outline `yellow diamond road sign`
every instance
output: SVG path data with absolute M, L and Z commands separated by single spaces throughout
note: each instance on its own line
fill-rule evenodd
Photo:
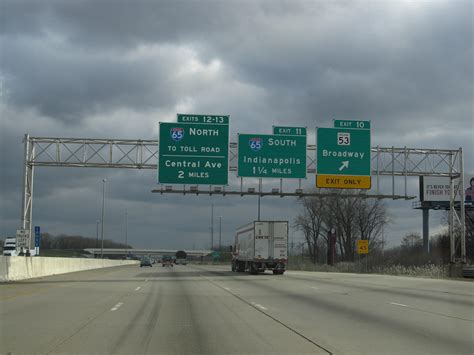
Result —
M 358 240 L 357 246 L 358 248 L 358 254 L 368 254 L 369 252 L 369 245 L 368 240 Z

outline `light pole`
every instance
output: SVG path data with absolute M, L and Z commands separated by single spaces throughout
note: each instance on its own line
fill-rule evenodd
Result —
M 222 217 L 224 216 L 219 216 L 219 250 L 221 250 L 221 239 L 222 223 Z
M 213 237 L 214 239 L 213 231 L 214 233 L 213 226 L 214 210 L 214 206 L 212 202 L 211 207 L 211 250 L 213 250 Z
M 128 212 L 125 212 L 125 260 L 127 260 L 128 252 Z
M 258 221 L 260 221 L 260 207 L 261 203 L 260 201 L 261 197 L 259 193 L 258 200 Z
M 382 251 L 381 249 L 382 259 L 384 256 L 384 225 L 382 225 Z
M 102 180 L 103 184 L 103 193 L 102 210 L 102 214 L 101 233 L 101 257 L 103 260 L 103 245 L 104 237 L 105 213 L 105 199 L 106 181 L 108 180 L 104 179 Z
M 97 220 L 96 223 L 96 248 L 100 247 L 99 246 L 99 226 L 100 220 Z
M 262 178 L 259 178 L 259 188 L 258 205 L 258 221 L 260 221 L 260 217 L 261 201 L 262 184 Z

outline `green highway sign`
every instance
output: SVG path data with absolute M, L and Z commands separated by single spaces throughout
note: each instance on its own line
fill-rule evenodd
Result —
M 238 177 L 287 178 L 306 178 L 306 136 L 282 135 L 239 134 L 238 141 Z
M 316 186 L 322 188 L 345 188 L 370 189 L 371 185 L 371 141 L 370 130 L 356 129 L 330 128 L 317 128 L 317 173 Z
M 289 127 L 277 126 L 273 126 L 273 134 L 276 135 L 289 135 L 306 136 L 307 132 L 306 127 Z
M 229 116 L 227 115 L 205 115 L 183 114 L 177 114 L 177 122 L 184 123 L 193 123 L 216 124 L 223 124 L 228 125 L 229 123 Z
M 357 129 L 361 129 L 370 130 L 371 128 L 371 122 L 369 121 L 346 120 L 334 120 L 334 128 L 340 128 Z
M 223 124 L 176 122 L 178 123 L 160 123 L 159 146 L 158 183 L 185 184 L 228 185 L 228 159 L 229 133 L 228 116 L 201 116 L 205 117 L 227 117 Z M 181 116 L 200 117 L 193 115 L 183 115 Z

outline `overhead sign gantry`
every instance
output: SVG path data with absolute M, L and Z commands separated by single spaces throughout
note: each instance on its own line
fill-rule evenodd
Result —
M 272 188 L 270 192 L 263 191 L 261 182 L 258 192 L 253 188 L 244 189 L 241 182 L 240 189 L 226 188 L 229 171 L 238 171 L 240 162 L 240 149 L 236 142 L 229 143 L 229 116 L 203 115 L 187 115 L 179 115 L 176 123 L 160 123 L 160 140 L 143 140 L 31 137 L 27 133 L 24 140 L 23 193 L 20 231 L 24 237 L 18 239 L 17 247 L 27 247 L 31 242 L 34 168 L 39 166 L 150 169 L 158 169 L 158 181 L 169 185 L 153 189 L 153 193 L 171 193 L 194 194 L 204 193 L 225 195 L 294 196 L 317 196 L 337 194 L 337 190 L 312 191 L 304 190 L 300 187 L 293 192 L 283 191 L 280 176 L 280 189 Z M 414 199 L 407 192 L 407 179 L 411 176 L 431 176 L 448 177 L 450 181 L 450 215 L 451 261 L 466 261 L 464 204 L 460 202 L 459 212 L 455 207 L 455 199 L 461 195 L 457 191 L 464 186 L 462 147 L 456 150 L 385 147 L 370 147 L 370 121 L 358 121 L 336 120 L 327 135 L 320 136 L 324 132 L 322 128 L 318 129 L 318 145 L 306 145 L 304 154 L 300 144 L 288 144 L 288 148 L 294 149 L 291 155 L 282 151 L 278 159 L 300 158 L 303 172 L 299 168 L 283 177 L 303 177 L 303 173 L 341 176 L 348 181 L 353 177 L 364 180 L 370 188 L 370 175 L 375 176 L 373 193 L 344 194 L 344 197 L 358 196 L 365 198 Z M 273 134 L 267 138 L 293 140 L 306 139 L 306 130 L 301 127 L 273 127 Z M 380 188 L 380 179 L 383 175 L 392 179 L 392 194 L 384 194 Z M 258 141 L 246 136 L 245 149 L 262 149 Z M 404 194 L 396 194 L 395 179 L 404 179 Z M 331 187 L 354 188 L 352 183 L 340 185 L 336 183 Z M 205 191 L 189 185 L 209 185 L 209 190 Z M 174 189 L 171 184 L 183 185 L 182 189 Z M 253 171 L 252 160 L 247 162 Z M 274 174 L 282 173 L 277 170 L 270 170 Z M 263 136 L 251 134 L 254 138 Z M 459 227 L 460 233 L 454 233 Z

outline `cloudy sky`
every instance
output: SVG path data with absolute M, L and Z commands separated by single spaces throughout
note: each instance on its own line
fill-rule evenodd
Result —
M 464 149 L 466 177 L 474 176 L 473 71 L 473 4 L 471 0 L 287 1 L 43 1 L 1 0 L 0 5 L 0 108 L 1 168 L 0 236 L 13 235 L 19 224 L 21 203 L 23 136 L 99 138 L 158 139 L 158 122 L 175 121 L 177 112 L 231 115 L 231 140 L 236 141 L 237 133 L 271 133 L 271 125 L 308 126 L 310 143 L 314 136 L 314 127 L 330 127 L 333 118 L 368 120 L 372 121 L 372 145 L 404 147 Z M 129 240 L 134 247 L 175 248 L 209 248 L 211 204 L 215 206 L 215 234 L 217 238 L 221 215 L 223 243 L 230 244 L 235 228 L 256 218 L 257 198 L 162 195 L 149 193 L 156 185 L 156 171 L 62 168 L 38 168 L 35 173 L 33 223 L 49 233 L 79 234 L 94 237 L 101 210 L 102 179 L 107 178 L 106 238 L 124 241 L 124 211 L 129 215 Z M 390 245 L 397 245 L 406 232 L 421 232 L 421 212 L 412 209 L 411 202 L 386 200 L 392 222 L 385 232 Z M 294 220 L 298 209 L 297 201 L 291 198 L 263 198 L 261 218 Z M 431 213 L 432 233 L 442 228 L 442 213 Z M 417 179 L 409 182 L 410 193 L 417 194 Z M 314 176 L 309 176 L 303 185 L 309 189 L 314 183 Z M 302 236 L 294 232 L 295 241 Z

